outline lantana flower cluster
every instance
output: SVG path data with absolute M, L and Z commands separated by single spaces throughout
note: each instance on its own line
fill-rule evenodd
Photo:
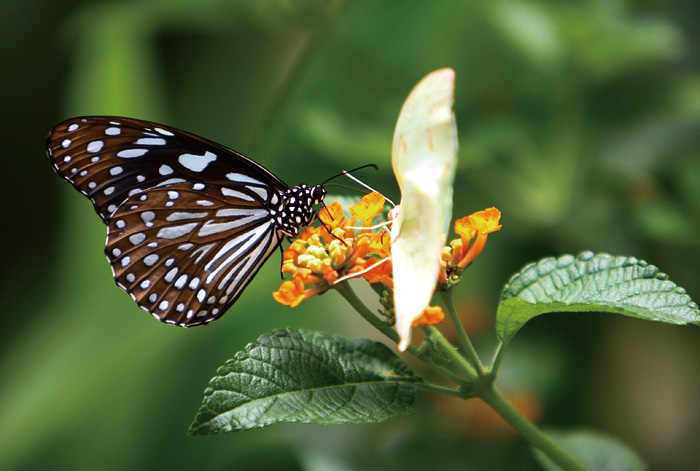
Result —
M 383 213 L 386 198 L 377 191 L 364 196 L 360 202 L 349 207 L 351 218 L 346 218 L 341 205 L 337 201 L 319 211 L 320 227 L 308 226 L 283 253 L 282 272 L 292 274 L 292 280 L 284 281 L 272 297 L 281 304 L 296 307 L 304 300 L 323 293 L 338 284 L 351 278 L 363 278 L 373 284 L 380 284 L 379 292 L 393 289 L 391 254 L 391 236 L 386 227 L 392 221 L 376 224 L 375 220 Z M 437 289 L 450 287 L 460 278 L 461 270 L 470 264 L 483 248 L 489 233 L 499 230 L 500 211 L 493 207 L 455 221 L 455 231 L 459 237 L 453 240 L 442 251 L 441 269 Z M 414 321 L 413 328 L 436 324 L 442 321 L 446 315 L 439 306 L 428 306 L 421 317 Z

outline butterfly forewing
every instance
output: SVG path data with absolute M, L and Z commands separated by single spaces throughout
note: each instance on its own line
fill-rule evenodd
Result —
M 203 181 L 222 184 L 243 179 L 282 191 L 289 187 L 261 165 L 234 151 L 211 141 L 177 129 L 149 122 L 127 118 L 105 117 L 84 117 L 66 120 L 54 127 L 47 139 L 48 154 L 57 172 L 92 201 L 97 212 L 105 222 L 121 203 L 134 194 L 149 188 L 192 181 Z
M 265 168 L 244 156 L 211 141 L 177 129 L 145 121 L 114 117 L 83 117 L 67 120 L 54 127 L 47 139 L 47 152 L 57 172 L 91 200 L 97 212 L 109 228 L 106 251 L 117 284 L 129 293 L 138 305 L 162 321 L 187 327 L 205 324 L 221 316 L 234 302 L 284 237 L 295 235 L 314 218 L 313 205 L 322 201 L 325 193 L 321 185 L 312 188 L 302 185 L 290 188 Z
M 199 183 L 181 183 L 162 188 L 154 188 L 130 197 L 113 215 L 110 221 L 106 252 L 118 284 L 128 292 L 141 307 L 163 321 L 185 326 L 192 326 L 206 323 L 220 316 L 234 301 L 279 243 L 278 234 L 271 229 L 273 221 L 260 196 L 265 194 L 262 188 L 252 191 L 247 185 L 227 186 Z

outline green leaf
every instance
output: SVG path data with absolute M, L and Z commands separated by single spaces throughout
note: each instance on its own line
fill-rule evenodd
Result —
M 415 383 L 421 381 L 386 345 L 366 339 L 353 341 L 316 332 L 298 331 L 289 328 L 261 336 L 256 344 L 251 344 L 220 368 L 204 393 L 204 400 L 188 432 L 191 435 L 206 435 L 261 427 L 280 422 L 296 422 L 329 425 L 352 423 L 380 422 L 396 416 L 411 414 L 415 395 Z
M 508 343 L 514 335 L 527 321 L 540 314 L 556 312 L 610 312 L 655 321 L 677 324 L 700 323 L 700 310 L 683 288 L 679 287 L 656 267 L 636 258 L 584 252 L 577 256 L 565 255 L 558 258 L 547 258 L 527 265 L 518 273 L 513 276 L 503 289 L 497 314 L 496 327 L 499 338 L 503 343 Z
M 616 438 L 597 432 L 590 431 L 556 432 L 547 431 L 548 435 L 558 444 L 578 460 L 591 471 L 643 471 L 648 468 L 642 459 L 628 446 Z M 538 449 L 533 449 L 536 459 L 545 471 L 562 471 L 560 467 Z

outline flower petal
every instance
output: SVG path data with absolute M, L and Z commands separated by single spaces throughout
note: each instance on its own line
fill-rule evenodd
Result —
M 433 72 L 419 82 L 409 95 L 402 108 L 395 130 L 392 151 L 392 164 L 402 195 L 400 207 L 392 227 L 392 255 L 396 320 L 396 329 L 400 337 L 399 350 L 403 351 L 409 346 L 411 324 L 420 317 L 432 298 L 440 270 L 440 257 L 452 212 L 452 189 L 455 173 L 457 150 L 457 137 L 455 119 L 452 109 L 455 74 L 451 68 L 445 68 Z

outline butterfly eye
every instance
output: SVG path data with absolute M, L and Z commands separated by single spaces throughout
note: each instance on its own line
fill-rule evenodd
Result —
M 218 318 L 232 305 L 285 236 L 295 235 L 314 217 L 313 205 L 323 201 L 325 190 L 320 186 L 309 188 L 305 185 L 290 187 L 258 163 L 228 148 L 184 131 L 151 122 L 119 117 L 83 117 L 66 120 L 54 127 L 47 138 L 47 153 L 57 173 L 92 201 L 95 210 L 108 227 L 106 253 L 118 285 L 130 294 L 138 305 L 162 321 L 186 327 L 204 324 Z

